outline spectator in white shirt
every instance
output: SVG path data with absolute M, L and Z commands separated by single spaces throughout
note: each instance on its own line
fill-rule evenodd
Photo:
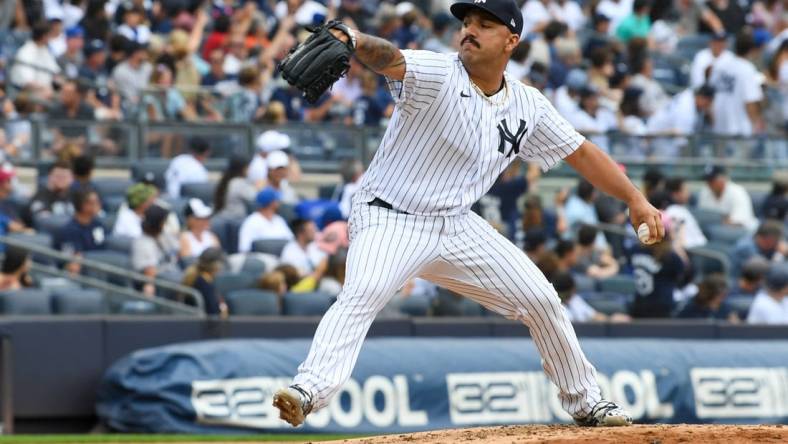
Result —
M 117 32 L 131 41 L 144 45 L 148 44 L 151 36 L 151 30 L 144 24 L 145 18 L 145 9 L 141 6 L 133 6 L 126 10 L 123 17 L 124 23 L 118 27 Z
M 647 119 L 647 129 L 650 134 L 665 136 L 671 135 L 684 136 L 696 133 L 711 132 L 711 117 L 715 91 L 710 85 L 706 84 L 694 90 L 687 89 L 677 94 L 661 108 Z M 679 156 L 681 148 L 687 144 L 688 137 L 660 137 L 652 141 L 655 156 L 660 157 L 674 158 Z
M 740 226 L 754 232 L 758 226 L 758 220 L 754 214 L 752 202 L 750 196 L 742 186 L 731 181 L 727 176 L 725 168 L 718 166 L 708 168 L 704 177 L 705 183 L 698 196 L 698 207 L 717 211 L 725 215 L 725 223 Z
M 665 189 L 669 194 L 671 204 L 665 209 L 664 214 L 670 219 L 672 226 L 679 227 L 676 232 L 683 236 L 683 244 L 686 249 L 690 249 L 706 245 L 707 239 L 701 230 L 697 221 L 687 207 L 690 197 L 690 193 L 683 178 L 671 178 L 666 181 Z
M 602 0 L 597 4 L 595 12 L 608 17 L 611 21 L 609 30 L 610 34 L 614 34 L 620 23 L 628 16 L 632 13 L 633 9 L 634 0 Z
M 629 86 L 639 88 L 643 91 L 640 101 L 640 105 L 647 116 L 650 116 L 669 102 L 670 98 L 659 83 L 653 77 L 653 62 L 645 52 L 643 52 L 631 58 L 629 62 L 630 68 L 635 74 L 631 78 Z
M 550 3 L 548 9 L 555 19 L 566 24 L 571 31 L 575 32 L 583 27 L 587 21 L 584 13 L 578 2 L 574 0 L 558 0 Z
M 139 238 L 142 234 L 142 230 L 141 223 L 146 210 L 155 202 L 158 196 L 158 192 L 153 185 L 142 183 L 137 183 L 128 188 L 126 195 L 126 202 L 119 208 L 112 235 L 129 237 L 134 239 Z
M 715 93 L 713 113 L 714 117 L 714 131 L 719 134 L 749 136 L 755 131 L 760 131 L 764 128 L 759 106 L 763 97 L 762 84 L 763 76 L 749 59 L 755 53 L 756 47 L 751 31 L 743 30 L 737 34 L 735 45 L 735 56 L 718 61 L 713 65 L 710 82 L 715 89 Z
M 259 209 L 246 218 L 241 226 L 239 233 L 239 252 L 244 253 L 250 252 L 254 241 L 264 239 L 278 239 L 293 240 L 295 237 L 284 219 L 276 213 L 279 206 L 280 196 L 278 192 L 271 187 L 267 187 L 258 193 L 255 201 Z
M 533 34 L 541 33 L 549 22 L 553 19 L 548 9 L 551 4 L 551 0 L 527 0 L 524 4 L 521 10 L 523 17 L 523 29 L 522 33 L 523 37 Z
M 184 214 L 186 223 L 186 230 L 180 233 L 179 244 L 179 258 L 184 259 L 195 258 L 199 256 L 207 249 L 213 247 L 220 247 L 220 243 L 218 238 L 210 229 L 210 218 L 213 212 L 211 208 L 207 206 L 198 198 L 190 198 L 184 210 Z
M 580 104 L 579 109 L 576 113 L 564 117 L 580 132 L 588 135 L 588 138 L 605 151 L 609 150 L 607 132 L 616 129 L 618 125 L 616 116 L 613 112 L 599 105 L 599 96 L 596 90 L 590 87 L 586 87 L 580 93 Z
M 698 51 L 693 59 L 690 70 L 690 87 L 694 89 L 698 88 L 707 83 L 711 72 L 711 67 L 719 60 L 726 60 L 733 57 L 733 53 L 727 49 L 727 35 L 724 31 L 712 35 L 708 48 Z
M 747 318 L 747 323 L 752 324 L 788 324 L 788 284 L 788 265 L 784 264 L 773 264 L 767 275 L 765 283 L 765 289 L 756 296 L 750 308 Z
M 274 130 L 270 130 L 264 132 L 257 137 L 256 144 L 257 153 L 253 158 L 247 171 L 247 178 L 251 181 L 260 189 L 267 183 L 268 177 L 268 165 L 266 159 L 269 153 L 288 149 L 291 145 L 291 140 L 288 135 Z
M 44 98 L 50 97 L 53 92 L 52 83 L 56 76 L 60 74 L 60 68 L 55 58 L 50 51 L 48 45 L 51 37 L 51 28 L 49 23 L 42 22 L 35 25 L 32 30 L 31 39 L 21 46 L 17 52 L 10 74 L 10 79 L 12 84 L 22 89 L 31 89 Z
M 285 152 L 281 151 L 273 151 L 267 156 L 268 170 L 268 185 L 280 193 L 281 201 L 286 204 L 293 205 L 297 204 L 300 200 L 297 193 L 289 183 L 287 179 L 289 174 L 289 158 Z
M 327 254 L 320 250 L 315 242 L 317 231 L 317 227 L 313 221 L 305 219 L 296 219 L 289 225 L 296 238 L 288 243 L 284 248 L 280 257 L 280 263 L 294 266 L 302 276 L 306 276 L 313 272 L 319 263 L 328 256 Z
M 165 173 L 165 177 L 168 195 L 173 198 L 180 198 L 181 186 L 186 183 L 203 183 L 208 182 L 208 173 L 204 163 L 209 156 L 210 152 L 210 146 L 203 138 L 193 138 L 190 143 L 190 153 L 182 154 L 172 159 Z

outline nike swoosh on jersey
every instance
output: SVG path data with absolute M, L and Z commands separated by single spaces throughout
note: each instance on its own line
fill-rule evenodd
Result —
M 464 91 L 461 91 L 460 94 L 461 97 L 466 98 L 470 97 L 470 94 L 465 95 Z

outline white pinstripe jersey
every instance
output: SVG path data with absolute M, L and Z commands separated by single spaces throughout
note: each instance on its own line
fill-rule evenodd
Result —
M 577 149 L 584 140 L 539 91 L 507 76 L 508 99 L 500 106 L 490 103 L 473 89 L 469 76 L 457 54 L 440 54 L 427 51 L 402 50 L 406 63 L 406 73 L 402 82 L 389 80 L 389 86 L 396 103 L 396 108 L 380 146 L 361 184 L 361 190 L 392 204 L 395 209 L 418 215 L 443 216 L 466 213 L 477 200 L 486 193 L 500 174 L 516 158 L 538 162 L 545 171 Z M 507 94 L 503 89 L 489 99 L 497 103 Z

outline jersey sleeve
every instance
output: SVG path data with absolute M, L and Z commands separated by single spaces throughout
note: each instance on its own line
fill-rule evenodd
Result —
M 743 75 L 742 78 L 747 80 L 742 81 L 743 91 L 743 98 L 745 103 L 747 104 L 763 100 L 762 82 L 753 80 L 758 78 L 759 74 L 755 68 L 751 67 L 751 75 L 744 77 Z
M 574 152 L 583 142 L 585 138 L 575 130 L 567 120 L 561 116 L 545 96 L 538 92 L 533 95 L 535 103 L 537 120 L 533 132 L 523 142 L 523 147 L 519 155 L 523 160 L 537 162 L 545 172 L 561 160 Z
M 423 50 L 402 50 L 406 65 L 405 77 L 402 81 L 387 78 L 388 85 L 396 105 L 409 113 L 413 113 L 430 105 L 441 93 L 443 84 L 448 76 L 450 68 L 450 62 L 446 55 Z

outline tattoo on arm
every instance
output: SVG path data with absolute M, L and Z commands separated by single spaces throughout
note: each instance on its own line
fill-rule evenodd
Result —
M 405 63 L 405 58 L 397 47 L 383 39 L 365 34 L 360 34 L 356 51 L 356 56 L 361 62 L 374 71 L 381 73 L 385 73 L 393 68 L 404 67 Z

